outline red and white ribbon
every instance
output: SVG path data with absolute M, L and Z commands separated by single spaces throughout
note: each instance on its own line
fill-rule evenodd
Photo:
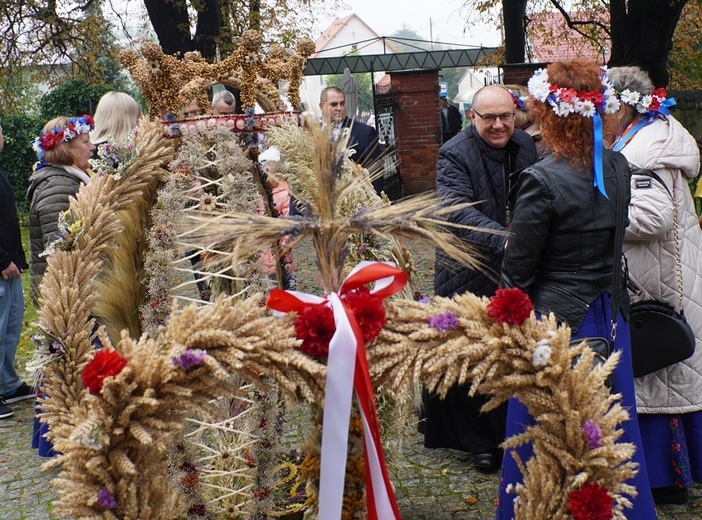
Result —
M 352 396 L 354 389 L 358 400 L 364 430 L 364 452 L 366 464 L 366 491 L 368 520 L 387 520 L 400 518 L 394 495 L 387 472 L 380 437 L 380 430 L 362 333 L 351 310 L 344 301 L 343 297 L 345 293 L 374 282 L 371 293 L 384 299 L 402 289 L 407 281 L 407 274 L 390 263 L 382 262 L 360 262 L 342 283 L 338 293 L 330 293 L 326 299 L 305 293 L 275 289 L 270 293 L 267 304 L 271 309 L 282 312 L 300 311 L 307 306 L 327 302 L 333 310 L 336 329 L 329 346 L 323 422 L 319 495 L 319 519 L 332 520 L 341 518 L 343 502 Z

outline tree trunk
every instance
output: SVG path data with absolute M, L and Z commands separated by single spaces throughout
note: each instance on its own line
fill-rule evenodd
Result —
M 526 11 L 526 0 L 502 0 L 503 21 L 505 40 L 505 59 L 506 63 L 524 63 L 525 51 L 525 38 L 524 19 Z
M 203 0 L 198 3 L 197 19 L 195 36 L 191 37 L 190 24 L 187 10 L 188 4 L 186 0 L 144 0 L 147 12 L 164 54 L 182 54 L 189 51 L 199 51 L 206 60 L 213 61 L 216 54 L 216 45 L 215 40 L 222 26 L 222 20 L 219 0 Z
M 636 65 L 647 71 L 656 87 L 667 87 L 669 80 L 667 65 L 668 56 L 672 48 L 672 37 L 687 0 L 641 0 L 628 2 L 628 13 L 625 0 L 611 0 L 610 5 L 612 44 L 612 52 L 608 63 L 610 67 Z

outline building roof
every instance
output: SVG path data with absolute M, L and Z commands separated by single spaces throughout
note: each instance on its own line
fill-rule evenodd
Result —
M 348 25 L 350 21 L 355 20 L 364 26 L 368 33 L 368 37 L 362 39 L 358 43 L 371 41 L 375 39 L 380 40 L 383 38 L 355 13 L 352 13 L 347 16 L 335 19 L 322 33 L 316 41 L 316 52 L 310 57 L 312 58 L 328 48 L 336 36 Z M 392 47 L 388 41 L 384 43 L 388 53 L 393 53 L 397 52 Z
M 601 48 L 597 49 L 589 39 L 572 29 L 568 28 L 565 17 L 559 12 L 544 12 L 530 15 L 530 22 L 528 26 L 528 34 L 533 55 L 532 62 L 545 63 L 560 61 L 576 58 L 587 58 L 599 63 L 605 63 L 609 58 L 611 46 L 609 39 L 601 41 Z M 571 20 L 580 20 L 591 19 L 589 15 L 577 13 L 569 13 Z M 607 23 L 607 15 L 603 13 L 600 22 Z

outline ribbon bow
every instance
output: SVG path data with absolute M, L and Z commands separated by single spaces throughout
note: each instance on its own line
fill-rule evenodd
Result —
M 340 286 L 338 293 L 331 293 L 325 298 L 295 291 L 272 290 L 267 301 L 268 307 L 279 312 L 299 312 L 306 307 L 326 302 L 332 307 L 336 328 L 329 345 L 323 421 L 319 499 L 319 518 L 324 520 L 341 519 L 348 444 L 348 438 L 353 390 L 357 395 L 364 431 L 364 450 L 366 473 L 366 491 L 368 519 L 373 520 L 399 519 L 400 517 L 386 467 L 380 439 L 380 430 L 362 333 L 352 311 L 344 301 L 344 294 L 374 282 L 371 293 L 383 299 L 401 290 L 407 282 L 407 274 L 388 262 L 361 262 L 352 271 Z M 350 366 L 352 370 L 352 377 L 348 377 Z

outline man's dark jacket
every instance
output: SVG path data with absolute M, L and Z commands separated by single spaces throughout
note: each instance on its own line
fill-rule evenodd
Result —
M 362 167 L 367 168 L 380 156 L 381 151 L 379 147 L 378 136 L 375 127 L 347 118 L 341 123 L 344 128 L 350 128 L 350 134 L 347 146 L 354 149 L 355 153 L 351 156 L 351 160 Z M 373 185 L 377 193 L 380 194 L 384 187 L 384 180 L 381 178 L 373 181 Z
M 456 135 L 460 132 L 463 120 L 463 118 L 458 108 L 455 105 L 447 104 L 447 111 L 445 117 L 441 108 L 440 109 L 442 118 L 446 117 L 448 127 L 448 131 L 444 130 L 442 132 L 444 136 L 452 137 Z M 443 123 L 442 128 L 443 130 Z
M 437 262 L 434 287 L 436 295 L 447 297 L 469 291 L 479 296 L 492 296 L 497 288 L 507 229 L 507 186 L 505 173 L 516 173 L 510 176 L 509 184 L 516 181 L 517 171 L 535 163 L 538 158 L 536 148 L 529 134 L 516 129 L 504 148 L 495 148 L 489 145 L 478 135 L 473 125 L 468 125 L 463 131 L 443 145 L 438 152 L 436 182 L 438 195 L 445 204 L 472 202 L 477 204 L 449 215 L 448 221 L 488 230 L 499 231 L 499 234 L 451 227 L 452 232 L 477 247 L 485 267 L 485 272 L 470 270 L 463 266 L 453 264 L 441 250 L 437 250 Z
M 22 245 L 19 225 L 13 193 L 11 185 L 6 176 L 5 172 L 0 169 L 0 221 L 2 224 L 0 227 L 0 271 L 5 270 L 13 262 L 18 269 L 25 269 L 28 267 Z

